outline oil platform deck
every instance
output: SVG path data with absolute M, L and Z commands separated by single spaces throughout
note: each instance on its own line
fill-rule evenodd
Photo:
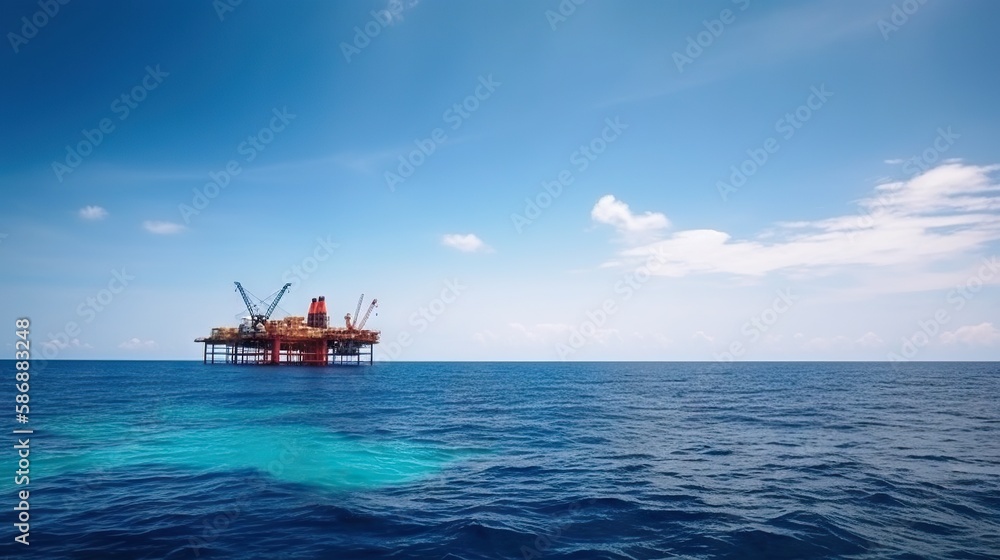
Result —
M 349 313 L 344 316 L 344 327 L 330 327 L 325 296 L 312 298 L 307 317 L 290 316 L 280 320 L 269 320 L 278 302 L 291 285 L 287 284 L 279 290 L 265 313 L 260 311 L 239 282 L 234 282 L 250 314 L 239 327 L 218 327 L 212 329 L 210 336 L 194 339 L 198 343 L 203 343 L 203 363 L 209 363 L 269 365 L 290 364 L 325 366 L 330 365 L 359 365 L 365 362 L 373 364 L 373 346 L 379 343 L 379 331 L 364 329 L 365 324 L 379 302 L 374 298 L 362 319 L 357 321 L 364 295 L 359 298 L 354 316 Z
M 379 342 L 379 331 L 343 328 L 318 328 L 308 327 L 303 324 L 303 317 L 289 317 L 280 321 L 267 321 L 264 333 L 247 333 L 235 328 L 222 327 L 213 329 L 210 336 L 194 340 L 204 344 L 203 363 L 248 364 L 271 365 L 281 364 L 324 365 L 359 365 L 366 362 L 371 365 L 373 358 L 373 346 Z

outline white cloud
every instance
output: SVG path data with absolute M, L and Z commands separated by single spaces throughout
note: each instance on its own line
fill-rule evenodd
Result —
M 888 159 L 884 160 L 884 163 L 890 165 L 895 165 L 902 164 L 905 160 L 897 158 L 892 158 L 894 159 Z
M 518 338 L 533 343 L 553 346 L 557 344 L 567 344 L 571 337 L 578 337 L 586 345 L 593 341 L 604 345 L 612 340 L 621 340 L 621 333 L 616 329 L 596 328 L 592 331 L 586 328 L 586 335 L 581 334 L 581 326 L 564 323 L 539 323 L 529 326 L 516 322 L 512 322 L 507 325 L 518 334 Z
M 185 229 L 183 225 L 177 224 L 172 222 L 156 221 L 145 221 L 143 224 L 144 229 L 152 233 L 160 235 L 167 235 L 179 233 Z
M 372 173 L 384 167 L 390 162 L 396 159 L 400 153 L 412 148 L 412 144 L 407 144 L 380 151 L 361 152 L 352 151 L 337 153 L 329 158 L 333 163 L 358 173 L 367 174 Z
M 651 231 L 665 228 L 669 226 L 669 221 L 663 213 L 646 212 L 640 215 L 633 214 L 628 205 L 611 195 L 605 195 L 598 200 L 591 212 L 591 216 L 594 221 L 612 226 L 621 232 L 634 233 Z
M 884 342 L 878 335 L 870 331 L 855 341 L 855 344 L 865 348 L 877 348 L 883 346 Z
M 43 346 L 58 350 L 69 348 L 86 349 L 93 348 L 90 344 L 82 342 L 79 339 L 75 338 L 68 341 L 57 339 L 52 339 L 44 343 Z
M 481 344 L 491 343 L 496 341 L 500 338 L 490 330 L 488 329 L 483 331 L 475 333 L 472 339 Z
M 821 3 L 792 3 L 788 9 L 772 10 L 769 14 L 744 21 L 737 16 L 739 23 L 725 28 L 724 33 L 734 41 L 727 45 L 740 45 L 736 47 L 713 47 L 712 56 L 693 59 L 698 72 L 671 72 L 671 78 L 629 85 L 628 94 L 599 105 L 603 107 L 616 104 L 651 99 L 710 84 L 744 73 L 759 71 L 764 67 L 807 56 L 817 50 L 855 36 L 868 34 L 885 14 L 875 4 L 862 2 L 850 10 L 832 10 Z M 647 65 L 675 69 L 675 62 L 668 51 L 649 61 Z M 750 2 L 734 2 L 748 6 Z M 692 33 L 700 28 L 691 28 Z
M 156 348 L 156 343 L 151 340 L 144 341 L 138 338 L 132 338 L 118 345 L 119 348 L 130 350 L 146 350 Z
M 471 234 L 447 234 L 442 237 L 442 244 L 449 247 L 456 249 L 463 252 L 490 252 L 493 250 L 481 240 L 477 235 Z
M 703 341 L 709 343 L 714 343 L 715 337 L 707 334 L 703 331 L 699 330 L 693 334 L 692 339 L 697 340 Z
M 108 212 L 102 207 L 94 205 L 90 205 L 84 207 L 79 210 L 79 215 L 82 219 L 89 220 L 102 220 L 108 216 Z
M 419 3 L 419 0 L 388 0 L 385 9 L 379 11 L 379 17 L 391 25 L 404 21 L 403 11 L 414 7 Z
M 815 337 L 802 344 L 802 348 L 809 351 L 828 351 L 846 348 L 849 344 L 849 339 L 841 334 L 833 337 Z
M 547 341 L 555 336 L 564 336 L 572 331 L 572 325 L 561 323 L 542 323 L 529 327 L 517 322 L 512 322 L 507 325 L 516 331 L 529 341 L 538 342 L 543 342 Z
M 794 274 L 820 275 L 847 266 L 884 267 L 902 265 L 919 266 L 929 270 L 935 265 L 973 254 L 1000 237 L 1000 186 L 991 176 L 1000 166 L 974 166 L 953 162 L 939 166 L 909 180 L 878 185 L 870 196 L 857 202 L 863 212 L 806 222 L 794 221 L 779 223 L 766 231 L 771 236 L 735 239 L 729 233 L 708 229 L 679 231 L 664 239 L 623 250 L 614 260 L 633 267 L 655 255 L 661 264 L 652 271 L 656 275 L 677 277 L 692 274 L 720 273 L 741 276 L 761 276 L 778 271 Z
M 945 332 L 940 335 L 940 340 L 945 344 L 950 344 L 961 343 L 972 346 L 993 346 L 1000 342 L 1000 330 L 995 327 L 989 322 L 985 322 L 975 326 L 969 325 L 960 327 L 954 331 Z

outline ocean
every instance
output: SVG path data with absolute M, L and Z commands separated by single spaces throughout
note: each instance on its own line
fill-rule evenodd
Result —
M 31 376 L 30 422 L 11 426 L 30 429 L 30 484 L 15 486 L 17 436 L 7 436 L 6 536 L 0 553 L 10 558 L 179 559 L 210 558 L 273 559 L 434 558 L 439 559 L 874 558 L 1000 558 L 1000 365 L 993 363 L 707 363 L 378 363 L 370 367 L 331 368 L 206 365 L 196 362 L 53 361 Z M 30 489 L 30 546 L 14 543 L 20 489 Z

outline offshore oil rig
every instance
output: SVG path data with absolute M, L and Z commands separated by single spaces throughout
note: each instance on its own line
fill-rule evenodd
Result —
M 204 345 L 203 363 L 274 365 L 283 364 L 308 365 L 359 365 L 366 361 L 371 364 L 373 360 L 373 346 L 379 342 L 380 332 L 364 328 L 372 312 L 378 305 L 377 299 L 373 299 L 361 320 L 357 321 L 364 299 L 364 294 L 359 298 L 354 315 L 346 313 L 344 327 L 330 327 L 325 296 L 312 297 L 307 316 L 289 316 L 279 320 L 270 319 L 280 300 L 292 284 L 285 284 L 276 294 L 264 312 L 255 304 L 239 282 L 234 282 L 249 313 L 238 327 L 213 327 L 210 336 L 194 339 Z M 259 300 L 261 306 L 267 300 Z

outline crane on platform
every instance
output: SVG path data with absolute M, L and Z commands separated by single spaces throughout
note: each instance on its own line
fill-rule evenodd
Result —
M 356 324 L 360 311 L 363 302 L 364 294 L 362 293 L 357 303 L 356 310 L 353 316 L 349 313 L 344 316 L 346 328 L 350 330 L 356 328 Z
M 361 330 L 363 329 L 371 313 L 377 306 L 378 299 L 373 299 L 364 316 L 361 321 L 356 324 L 356 329 Z
M 364 293 L 362 293 L 359 298 L 359 299 L 357 303 L 356 310 L 353 316 L 354 321 L 356 321 L 360 314 L 361 307 L 363 303 Z
M 247 293 L 238 280 L 234 283 L 242 297 L 250 315 L 248 324 L 241 325 L 240 332 L 261 332 L 261 326 L 268 320 L 277 306 L 279 301 L 290 287 L 292 283 L 286 283 L 277 293 L 269 306 L 265 312 L 261 313 L 258 307 L 252 303 Z

